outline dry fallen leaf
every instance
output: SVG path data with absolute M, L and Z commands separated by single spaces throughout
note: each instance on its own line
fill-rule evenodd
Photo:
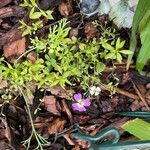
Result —
M 88 40 L 99 35 L 99 31 L 98 30 L 92 23 L 93 22 L 89 22 L 85 24 L 85 26 L 84 31 L 86 36 Z
M 44 99 L 44 103 L 46 110 L 56 115 L 60 115 L 60 112 L 58 110 L 58 105 L 56 101 L 56 98 L 53 96 L 45 96 Z
M 15 58 L 19 56 L 23 53 L 25 52 L 26 48 L 25 44 L 26 42 L 25 36 L 24 38 L 22 38 L 6 45 L 5 44 L 3 48 L 4 50 L 4 56 L 11 62 L 13 62 Z
M 64 130 L 64 126 L 66 122 L 65 120 L 58 118 L 56 119 L 52 122 L 48 128 L 49 135 L 50 134 L 54 134 L 62 132 Z
M 61 15 L 67 18 L 71 13 L 72 15 L 73 10 L 72 7 L 72 0 L 62 0 L 61 4 L 59 5 L 58 9 Z

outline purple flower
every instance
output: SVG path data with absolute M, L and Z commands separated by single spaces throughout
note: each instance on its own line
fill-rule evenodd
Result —
M 82 98 L 82 94 L 80 93 L 78 93 L 74 95 L 74 99 L 76 100 L 76 103 L 73 103 L 72 106 L 74 110 L 77 110 L 81 112 L 83 111 L 87 111 L 86 110 L 85 106 L 90 106 L 91 102 L 91 100 L 89 99 L 84 99 Z

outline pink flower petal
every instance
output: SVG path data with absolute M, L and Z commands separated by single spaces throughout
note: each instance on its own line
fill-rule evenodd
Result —
M 84 111 L 86 111 L 86 108 L 85 107 L 80 105 L 81 104 L 75 103 L 73 103 L 72 106 L 74 110 L 77 110 L 81 112 Z
M 82 94 L 80 93 L 78 93 L 74 95 L 74 99 L 77 101 L 81 100 L 82 98 Z
M 86 106 L 90 106 L 91 104 L 91 100 L 90 99 L 86 99 L 83 101 L 85 107 Z

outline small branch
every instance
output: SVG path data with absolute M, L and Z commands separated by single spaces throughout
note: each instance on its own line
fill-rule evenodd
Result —
M 133 86 L 136 92 L 143 103 L 147 109 L 148 110 L 150 110 L 150 106 L 149 108 L 148 104 L 145 99 L 142 95 L 137 87 L 133 81 L 132 82 Z
M 116 93 L 120 94 L 135 100 L 139 100 L 139 96 L 137 96 L 137 95 L 124 90 L 119 88 L 116 88 Z M 103 84 L 102 85 L 101 83 L 100 88 L 103 90 L 111 91 L 110 90 L 109 86 L 108 88 L 107 85 Z

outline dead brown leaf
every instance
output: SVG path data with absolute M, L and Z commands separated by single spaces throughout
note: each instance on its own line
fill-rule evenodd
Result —
M 56 101 L 56 98 L 53 96 L 45 96 L 44 99 L 44 103 L 46 110 L 56 115 L 60 115 L 60 113 L 58 109 L 58 105 Z
M 25 52 L 26 48 L 26 41 L 25 37 L 23 38 L 22 38 L 6 45 L 5 44 L 3 48 L 4 50 L 4 56 L 11 62 L 13 62 L 15 58 L 19 56 L 23 53 Z
M 51 95 L 55 95 L 57 97 L 64 98 L 68 100 L 70 100 L 73 94 L 73 91 L 69 90 L 66 90 L 64 89 L 60 86 L 54 86 L 52 87 L 51 87 L 47 90 L 49 91 L 53 94 Z
M 61 15 L 67 18 L 71 13 L 72 15 L 73 10 L 72 7 L 72 0 L 62 0 L 61 4 L 59 5 L 58 9 Z
M 56 119 L 52 122 L 48 128 L 49 135 L 50 134 L 54 134 L 62 132 L 64 130 L 64 126 L 66 122 L 65 120 L 58 118 Z
M 99 35 L 99 30 L 94 26 L 92 22 L 89 22 L 85 24 L 84 30 L 86 37 L 88 40 Z

